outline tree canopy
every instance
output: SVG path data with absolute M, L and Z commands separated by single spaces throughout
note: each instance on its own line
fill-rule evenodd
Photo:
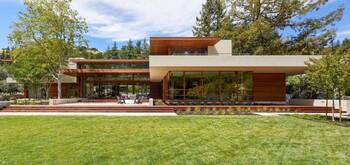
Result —
M 124 45 L 119 49 L 116 42 L 113 42 L 113 43 L 112 47 L 107 49 L 103 54 L 104 58 L 127 59 L 132 59 L 137 58 L 144 59 L 148 59 L 149 53 L 149 45 L 146 39 L 142 40 L 144 41 L 138 40 L 135 42 L 136 41 L 129 40 L 126 45 Z
M 78 16 L 78 12 L 70 8 L 71 0 L 23 0 L 26 7 L 25 12 L 20 12 L 18 21 L 12 26 L 13 30 L 9 37 L 12 47 L 16 50 L 13 54 L 14 64 L 19 63 L 26 64 L 27 61 L 29 64 L 31 59 L 40 59 L 46 63 L 44 64 L 46 72 L 56 80 L 58 85 L 58 98 L 61 98 L 61 83 L 64 69 L 68 63 L 68 58 L 78 56 L 78 47 L 84 46 L 88 45 L 85 39 L 85 34 L 87 31 L 87 25 L 84 19 Z M 35 49 L 35 51 L 30 51 L 30 49 Z
M 348 89 L 349 91 L 350 77 L 350 48 L 346 44 L 346 40 L 344 46 L 341 46 L 332 51 L 325 52 L 321 59 L 313 59 L 307 63 L 308 67 L 307 72 L 306 70 L 306 75 L 311 86 L 315 91 L 326 94 L 327 100 L 330 94 L 333 101 L 333 110 L 334 108 L 334 100 L 337 99 L 339 100 L 339 105 L 341 104 L 341 100 L 345 94 Z M 334 119 L 334 113 L 333 115 L 333 121 Z
M 221 23 L 220 28 L 210 31 L 206 29 L 213 26 L 218 19 L 210 15 L 219 16 L 214 12 L 210 12 L 214 5 L 209 5 L 219 0 L 207 0 L 202 9 L 201 15 L 197 20 L 197 24 L 194 28 L 194 36 L 217 36 L 226 39 L 232 40 L 233 48 L 233 53 L 238 54 L 319 54 L 325 46 L 328 46 L 334 38 L 335 32 L 332 26 L 335 22 L 340 20 L 343 14 L 344 6 L 340 6 L 335 10 L 320 16 L 309 16 L 320 9 L 329 0 L 298 1 L 300 0 L 227 0 L 223 2 L 224 10 L 222 13 L 227 13 L 220 16 Z M 288 34 L 281 34 L 289 30 Z M 216 7 L 215 12 L 221 7 Z

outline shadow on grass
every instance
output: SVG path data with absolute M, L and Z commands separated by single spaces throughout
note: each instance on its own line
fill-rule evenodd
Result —
M 290 116 L 300 119 L 308 120 L 310 121 L 323 123 L 335 125 L 345 127 L 350 127 L 350 121 L 348 120 L 344 120 L 341 122 L 340 123 L 338 119 L 335 120 L 337 121 L 332 121 L 332 117 L 330 116 L 326 117 L 328 116 L 316 115 L 309 115 L 303 114 L 305 115 L 300 115 L 294 114 L 296 115 L 288 115 L 286 116 Z

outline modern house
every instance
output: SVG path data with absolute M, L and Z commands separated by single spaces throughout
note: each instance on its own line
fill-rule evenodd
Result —
M 305 62 L 312 58 L 316 58 L 319 56 L 294 55 L 290 56 L 285 55 L 281 56 L 263 55 L 232 55 L 232 45 L 230 40 L 222 40 L 218 38 L 210 37 L 201 38 L 191 37 L 150 37 L 150 56 L 148 60 L 140 59 L 71 59 L 68 68 L 65 72 L 66 76 L 63 85 L 63 97 L 100 98 L 114 98 L 118 95 L 123 94 L 131 94 L 140 93 L 148 95 L 152 98 L 165 100 L 167 103 L 196 104 L 240 104 L 263 103 L 272 103 L 283 104 L 286 100 L 285 80 L 287 75 L 303 73 L 306 68 Z M 57 88 L 55 84 L 50 89 L 49 95 L 54 98 L 57 94 Z M 26 96 L 30 96 L 29 91 Z

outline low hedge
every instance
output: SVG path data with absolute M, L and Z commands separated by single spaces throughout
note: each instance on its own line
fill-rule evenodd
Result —
M 179 115 L 250 115 L 254 113 L 252 112 L 291 112 L 293 111 L 287 108 L 272 108 L 264 107 L 260 109 L 256 109 L 252 110 L 251 108 L 247 107 L 240 107 L 220 108 L 203 108 L 199 107 L 191 108 L 190 107 L 184 110 L 178 110 L 175 112 Z
M 253 115 L 253 114 L 250 110 L 244 109 L 237 110 L 231 109 L 226 109 L 208 108 L 197 108 L 193 109 L 189 108 L 185 110 L 178 110 L 175 112 L 179 115 Z
M 11 104 L 18 105 L 47 105 L 49 104 L 49 100 L 32 99 L 15 99 L 17 100 L 13 100 L 12 99 Z

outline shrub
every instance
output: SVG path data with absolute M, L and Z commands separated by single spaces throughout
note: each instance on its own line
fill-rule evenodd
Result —
M 47 105 L 49 104 L 49 100 L 45 100 L 33 99 L 16 99 L 18 100 L 13 100 L 15 101 L 11 102 L 12 104 L 21 105 Z

